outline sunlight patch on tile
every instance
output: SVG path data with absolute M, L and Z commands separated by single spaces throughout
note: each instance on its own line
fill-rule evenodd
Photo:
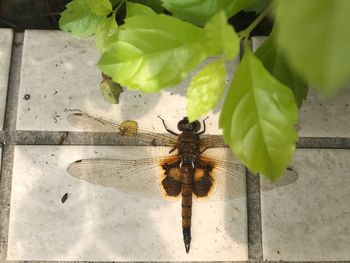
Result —
M 152 199 L 147 199 L 120 192 L 115 189 L 96 185 L 71 176 L 66 172 L 68 164 L 83 158 L 117 158 L 129 159 L 163 155 L 169 152 L 169 148 L 163 147 L 54 146 L 16 146 L 14 159 L 8 251 L 8 260 L 39 260 L 110 261 L 131 260 L 158 261 L 183 260 L 187 261 L 200 260 L 247 260 L 247 227 L 246 198 L 244 197 L 225 202 L 193 202 L 192 238 L 190 254 L 185 254 L 181 226 L 181 203 Z M 227 149 L 221 152 L 223 159 L 230 153 Z M 64 195 L 66 200 L 62 201 Z
M 24 38 L 24 44 L 22 74 L 19 97 L 19 105 L 17 119 L 17 130 L 64 130 L 70 131 L 74 130 L 67 121 L 67 116 L 73 112 L 83 112 L 100 116 L 111 120 L 120 121 L 130 119 L 138 121 L 141 126 L 150 131 L 164 132 L 163 125 L 157 117 L 159 115 L 164 118 L 172 129 L 176 129 L 177 122 L 186 116 L 186 87 L 190 84 L 188 80 L 172 89 L 166 89 L 159 93 L 142 93 L 135 91 L 124 91 L 120 98 L 120 104 L 116 105 L 108 103 L 102 96 L 98 86 L 102 75 L 96 67 L 99 57 L 93 39 L 83 39 L 75 38 L 66 33 L 58 31 L 46 31 L 26 30 Z M 219 107 L 209 114 L 210 117 L 207 122 L 208 133 L 221 134 L 218 125 Z M 228 76 L 234 72 L 236 63 L 228 63 Z M 42 48 L 38 48 L 37 43 L 41 43 Z M 229 76 L 226 81 L 229 82 Z

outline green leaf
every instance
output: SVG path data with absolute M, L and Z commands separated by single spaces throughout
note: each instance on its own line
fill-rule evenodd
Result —
M 214 108 L 217 103 L 220 99 L 224 91 L 225 87 L 225 76 L 226 78 L 225 64 L 224 60 L 220 59 L 203 67 L 192 79 L 188 89 L 187 98 L 187 111 L 190 122 L 194 121 Z
M 107 101 L 114 104 L 118 104 L 120 95 L 123 91 L 123 89 L 119 84 L 114 82 L 107 76 L 103 75 L 103 79 L 100 84 L 100 89 L 103 96 Z
M 112 5 L 112 8 L 118 6 L 116 5 L 123 1 L 125 0 L 109 0 Z
M 115 33 L 118 28 L 115 17 L 115 14 L 114 14 L 108 18 L 106 18 L 99 23 L 96 29 L 96 45 L 98 49 L 100 52 L 101 53 L 103 52 L 105 43 L 108 38 L 109 37 Z
M 260 0 L 256 1 L 251 5 L 245 8 L 244 7 L 244 11 L 249 12 L 253 11 L 257 13 L 259 13 L 266 8 L 272 3 L 272 0 Z
M 126 4 L 126 18 L 128 18 L 139 15 L 144 16 L 149 16 L 157 14 L 149 7 L 141 4 L 128 2 Z
M 126 19 L 125 22 L 114 35 L 109 38 L 106 44 L 106 48 L 98 64 L 99 68 L 107 75 L 112 77 L 114 81 L 131 89 L 137 89 L 148 92 L 154 92 L 166 87 L 175 85 L 181 81 L 200 63 L 205 59 L 206 55 L 205 45 L 203 45 L 204 37 L 204 30 L 200 28 L 179 20 L 173 17 L 162 15 L 155 15 L 153 16 L 136 16 Z
M 292 70 L 288 64 L 285 56 L 282 51 L 276 46 L 275 35 L 275 29 L 271 34 L 256 51 L 255 54 L 261 61 L 265 67 L 275 78 L 288 87 L 294 92 L 295 99 L 300 109 L 304 99 L 306 99 L 308 91 L 308 86 L 299 75 Z
M 234 152 L 247 167 L 255 173 L 259 172 L 274 180 L 283 174 L 290 160 L 295 149 L 295 144 L 297 136 L 294 126 L 297 120 L 297 108 L 293 94 L 291 90 L 272 77 L 246 45 L 245 53 L 241 62 L 238 67 L 229 92 L 225 101 L 220 118 L 220 126 L 223 130 L 225 142 L 231 147 Z
M 100 16 L 105 16 L 113 11 L 112 6 L 112 5 L 109 0 L 85 0 L 87 1 L 90 8 L 94 13 Z
M 205 26 L 205 32 L 207 40 L 206 42 L 209 48 L 213 54 L 222 53 L 228 59 L 234 59 L 238 53 L 239 47 L 239 38 L 232 27 L 227 23 L 227 19 L 225 13 L 221 11 L 212 18 Z
M 147 6 L 151 8 L 156 12 L 159 13 L 163 13 L 164 9 L 162 6 L 161 1 L 162 0 L 130 0 L 128 1 L 133 2 L 141 4 Z
M 95 32 L 96 28 L 100 21 L 104 19 L 104 16 L 99 16 L 92 12 L 86 0 L 75 0 L 71 2 L 66 6 L 67 9 L 62 13 L 59 21 L 59 25 L 62 30 L 68 32 L 76 36 L 85 37 L 91 36 Z
M 332 93 L 344 84 L 350 77 L 350 32 L 349 19 L 350 1 L 346 0 L 339 0 L 335 1 L 331 0 L 286 0 L 282 1 L 276 1 L 277 40 L 279 47 L 283 49 L 291 65 L 305 79 L 309 81 L 318 88 L 328 93 Z
M 214 15 L 220 11 L 224 10 L 228 18 L 229 18 L 243 9 L 260 0 L 185 0 L 163 0 L 163 7 L 169 11 L 175 16 L 182 19 L 198 25 L 203 25 Z

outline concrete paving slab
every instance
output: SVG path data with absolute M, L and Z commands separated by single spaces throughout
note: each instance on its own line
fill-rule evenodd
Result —
M 12 182 L 11 207 L 8 249 L 7 256 L 9 260 L 109 261 L 130 260 L 138 261 L 203 260 L 209 261 L 220 260 L 247 260 L 247 231 L 246 198 L 242 197 L 224 202 L 194 202 L 193 207 L 191 252 L 187 255 L 184 250 L 181 225 L 181 203 L 142 198 L 137 196 L 120 192 L 113 188 L 96 185 L 71 176 L 66 171 L 69 164 L 82 158 L 119 158 L 128 159 L 141 158 L 168 153 L 169 148 L 159 147 L 63 146 L 16 146 Z M 231 158 L 230 151 L 223 147 L 220 152 L 214 152 L 219 158 Z M 63 204 L 61 199 L 67 192 L 67 199 Z M 245 197 L 245 186 L 242 193 Z
M 300 111 L 299 128 L 300 126 L 299 136 L 308 137 L 350 137 L 350 124 L 349 120 L 350 112 L 350 82 L 345 88 L 333 97 L 327 97 L 319 93 L 312 89 L 309 92 L 308 98 L 303 105 Z
M 60 31 L 45 31 L 29 30 L 25 32 L 21 83 L 19 95 L 19 105 L 17 119 L 17 130 L 39 130 L 56 131 L 65 130 L 69 131 L 74 130 L 65 118 L 72 112 L 80 111 L 104 117 L 108 119 L 121 121 L 131 119 L 138 121 L 144 128 L 149 130 L 164 131 L 162 124 L 156 116 L 159 115 L 166 119 L 170 126 L 175 130 L 178 121 L 186 115 L 186 101 L 185 97 L 188 80 L 175 88 L 165 90 L 161 93 L 147 94 L 134 91 L 126 91 L 122 93 L 120 104 L 114 105 L 107 102 L 100 94 L 99 85 L 101 74 L 95 66 L 99 58 L 93 39 L 79 39 Z M 217 126 L 219 111 L 215 110 L 208 120 L 208 133 L 215 134 L 221 134 Z M 228 65 L 228 72 L 234 72 L 236 62 Z M 40 48 L 37 47 L 40 42 Z
M 350 210 L 348 197 L 350 196 L 350 165 L 348 161 L 350 157 L 350 150 L 298 149 L 295 154 L 293 166 L 299 175 L 298 180 L 293 184 L 266 192 L 262 192 L 261 196 L 262 216 L 262 232 L 264 260 L 285 261 L 344 261 L 350 259 L 350 231 L 349 222 Z
M 350 83 L 338 94 L 333 97 L 328 97 L 321 94 L 311 87 L 310 86 L 308 97 L 300 110 L 298 129 L 298 133 L 300 137 L 350 137 L 350 124 L 349 120 L 350 110 Z M 252 40 L 252 46 L 255 51 L 267 37 L 254 37 Z
M 11 62 L 12 47 L 13 39 L 13 31 L 10 29 L 4 29 L 0 28 L 0 130 L 2 130 L 3 129 L 5 109 L 6 105 L 6 101 L 8 86 L 9 74 Z

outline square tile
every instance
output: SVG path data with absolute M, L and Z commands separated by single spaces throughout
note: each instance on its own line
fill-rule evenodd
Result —
M 46 31 L 28 30 L 25 32 L 21 83 L 19 97 L 19 105 L 17 117 L 17 130 L 24 130 L 73 131 L 73 127 L 68 123 L 66 117 L 73 112 L 79 111 L 96 115 L 112 120 L 122 121 L 128 119 L 136 120 L 144 128 L 148 130 L 164 131 L 162 124 L 157 117 L 158 114 L 164 118 L 172 129 L 176 128 L 177 122 L 186 115 L 186 87 L 190 81 L 186 80 L 175 88 L 164 90 L 160 93 L 147 94 L 134 91 L 126 91 L 121 94 L 120 104 L 114 105 L 107 102 L 100 94 L 99 85 L 101 74 L 96 67 L 99 57 L 93 39 L 79 39 L 60 31 Z M 208 133 L 215 134 L 221 134 L 218 125 L 219 110 L 217 109 L 209 114 L 208 125 Z M 235 69 L 236 63 L 229 63 L 228 68 L 229 76 Z M 40 48 L 37 47 L 40 42 Z
M 7 94 L 8 86 L 9 74 L 11 62 L 12 49 L 13 37 L 13 31 L 10 29 L 4 29 L 0 28 L 0 130 L 4 129 L 3 128 L 6 103 Z
M 298 149 L 295 154 L 293 167 L 299 175 L 299 179 L 292 184 L 261 193 L 262 219 L 262 232 L 264 260 L 283 261 L 344 261 L 350 259 L 350 227 L 349 223 L 350 209 L 348 197 L 350 196 L 350 165 L 349 161 L 350 155 L 350 150 Z
M 67 174 L 67 165 L 82 158 L 120 158 L 124 159 L 147 158 L 155 155 L 159 156 L 169 152 L 168 147 L 59 146 L 16 146 L 12 182 L 10 221 L 8 250 L 7 255 L 9 260 L 109 261 L 130 260 L 134 261 L 209 260 L 247 260 L 247 223 L 245 187 L 240 188 L 244 191 L 243 197 L 223 202 L 194 202 L 192 218 L 192 238 L 190 254 L 185 253 L 182 236 L 181 219 L 181 203 L 142 198 L 134 195 L 123 193 L 113 188 L 92 184 Z M 223 147 L 217 157 L 232 158 L 230 151 Z M 66 192 L 69 196 L 63 204 L 61 199 Z
M 299 136 L 306 137 L 350 137 L 350 124 L 349 120 L 350 110 L 350 83 L 346 87 L 333 97 L 327 97 L 312 89 L 309 90 L 308 98 L 307 99 L 300 110 L 299 125 L 298 123 L 299 131 L 298 130 Z
M 348 116 L 350 115 L 350 82 L 346 87 L 333 97 L 328 97 L 310 87 L 308 97 L 304 102 L 300 110 L 298 126 L 298 133 L 300 137 L 350 137 L 350 124 Z M 255 50 L 262 44 L 266 37 L 254 37 L 252 40 L 252 48 Z

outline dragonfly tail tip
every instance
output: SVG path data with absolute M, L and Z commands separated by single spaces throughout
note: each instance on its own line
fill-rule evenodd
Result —
M 190 247 L 190 243 L 185 243 L 185 247 L 186 253 L 189 253 Z

